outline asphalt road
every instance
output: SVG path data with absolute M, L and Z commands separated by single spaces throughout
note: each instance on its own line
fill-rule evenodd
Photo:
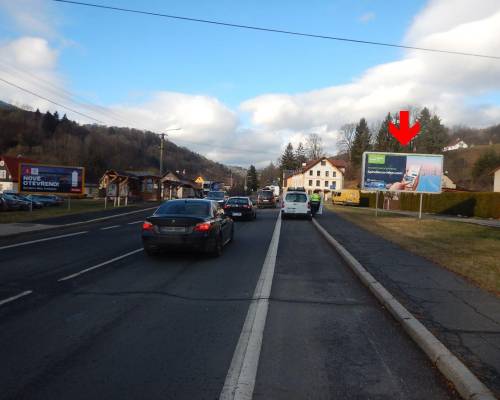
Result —
M 0 240 L 0 399 L 217 399 L 221 393 L 268 249 L 276 222 L 277 210 L 260 210 L 257 221 L 236 223 L 235 240 L 225 248 L 223 256 L 217 259 L 195 254 L 171 254 L 149 259 L 140 249 L 140 223 L 147 212 L 78 227 Z M 287 220 L 282 224 L 272 289 L 253 398 L 272 399 L 389 399 L 402 398 L 448 399 L 457 397 L 422 353 L 343 264 L 308 221 Z

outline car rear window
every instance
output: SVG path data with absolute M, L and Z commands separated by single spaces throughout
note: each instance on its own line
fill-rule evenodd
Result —
M 168 201 L 159 207 L 159 208 L 155 213 L 155 215 L 165 215 L 169 214 L 180 215 L 209 216 L 210 204 L 204 201 Z
M 307 197 L 305 194 L 297 193 L 289 193 L 291 194 L 287 194 L 285 200 L 288 202 L 295 202 L 304 203 L 307 201 Z
M 263 191 L 259 193 L 259 196 L 263 198 L 269 198 L 273 197 L 273 192 L 269 191 Z
M 248 199 L 244 198 L 230 198 L 227 202 L 227 204 L 231 204 L 246 205 L 248 204 Z

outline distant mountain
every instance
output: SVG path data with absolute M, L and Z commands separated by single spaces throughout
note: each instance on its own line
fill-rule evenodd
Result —
M 86 167 L 88 181 L 96 183 L 107 169 L 159 172 L 159 157 L 160 137 L 153 132 L 127 128 L 111 127 L 96 125 L 81 125 L 67 119 L 65 115 L 61 118 L 58 113 L 43 113 L 23 110 L 4 102 L 0 102 L 0 154 L 22 154 L 26 157 L 42 162 L 69 165 L 77 165 Z M 232 172 L 227 166 L 209 159 L 184 147 L 180 147 L 166 139 L 165 145 L 164 170 L 183 171 L 185 176 L 191 178 L 201 175 L 206 179 L 215 180 L 228 180 Z

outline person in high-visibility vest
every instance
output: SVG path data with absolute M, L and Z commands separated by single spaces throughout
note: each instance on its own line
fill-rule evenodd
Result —
M 319 209 L 321 201 L 321 197 L 318 192 L 313 192 L 310 197 L 311 205 L 311 210 L 313 217 Z

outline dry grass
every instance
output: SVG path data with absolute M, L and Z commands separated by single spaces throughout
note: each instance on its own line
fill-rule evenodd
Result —
M 425 219 L 421 220 L 409 217 L 392 214 L 379 213 L 378 217 L 374 217 L 374 210 L 359 208 L 327 205 L 327 207 L 348 220 L 399 245 L 414 253 L 425 257 L 465 277 L 481 287 L 500 295 L 500 229 L 458 222 Z
M 104 200 L 100 199 L 99 200 L 89 199 L 73 199 L 71 202 L 71 210 L 68 210 L 67 202 L 65 205 L 46 207 L 39 209 L 34 209 L 32 212 L 28 211 L 10 211 L 0 212 L 0 223 L 9 223 L 20 222 L 35 221 L 41 219 L 66 215 L 91 212 L 104 210 Z M 108 202 L 108 209 L 112 206 L 112 202 Z

